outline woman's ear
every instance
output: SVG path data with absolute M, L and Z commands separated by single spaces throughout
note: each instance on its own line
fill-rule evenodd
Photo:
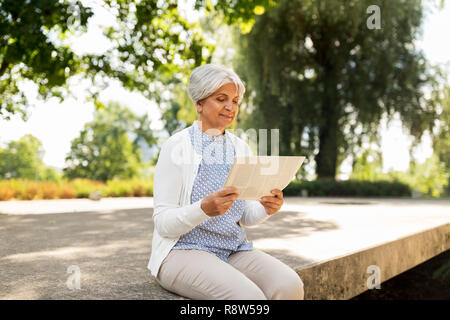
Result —
M 196 104 L 196 108 L 198 113 L 201 113 L 203 109 L 203 103 L 202 101 L 198 101 Z

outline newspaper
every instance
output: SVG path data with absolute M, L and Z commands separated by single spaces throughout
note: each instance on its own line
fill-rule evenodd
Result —
M 234 162 L 226 181 L 223 187 L 232 186 L 237 187 L 239 195 L 238 199 L 245 200 L 259 200 L 264 196 L 273 196 L 271 190 L 276 189 L 283 190 L 294 178 L 306 157 L 302 156 L 253 156 L 251 157 L 238 157 L 234 159 Z

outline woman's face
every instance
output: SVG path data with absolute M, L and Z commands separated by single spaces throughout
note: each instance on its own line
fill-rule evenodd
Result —
M 198 102 L 196 106 L 197 110 L 199 113 L 199 119 L 201 122 L 202 130 L 203 132 L 213 128 L 221 131 L 216 133 L 212 132 L 212 135 L 216 135 L 224 132 L 224 129 L 230 126 L 236 117 L 239 109 L 239 98 L 237 88 L 234 83 L 227 83 L 219 88 L 218 90 L 208 97 Z

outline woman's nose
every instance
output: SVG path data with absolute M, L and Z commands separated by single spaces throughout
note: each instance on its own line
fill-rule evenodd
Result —
M 226 109 L 228 110 L 232 110 L 232 103 L 227 103 L 225 106 Z

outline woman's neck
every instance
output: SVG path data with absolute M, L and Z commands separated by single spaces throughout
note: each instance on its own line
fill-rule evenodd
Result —
M 209 126 L 205 124 L 205 122 L 200 120 L 196 120 L 196 124 L 199 129 L 204 133 L 211 136 L 216 136 L 223 135 L 225 132 L 225 128 L 218 129 L 218 128 L 209 127 Z

